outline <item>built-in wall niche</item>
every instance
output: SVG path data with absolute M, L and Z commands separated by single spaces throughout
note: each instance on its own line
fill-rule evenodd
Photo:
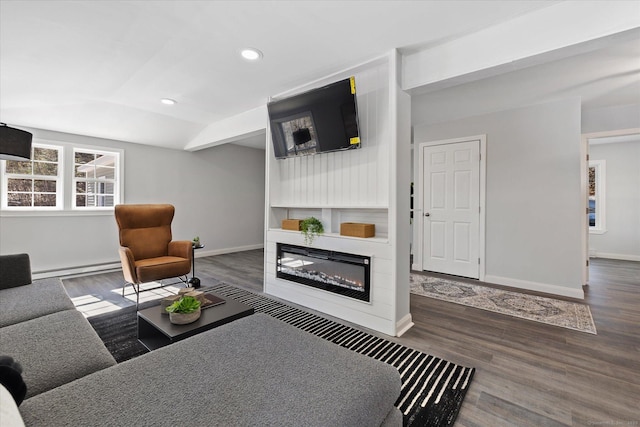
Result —
M 344 222 L 369 223 L 375 225 L 375 235 L 373 239 L 388 240 L 388 209 L 380 208 L 349 208 L 343 207 L 321 208 L 281 207 L 271 207 L 270 223 L 269 225 L 270 229 L 281 229 L 281 223 L 283 219 L 304 219 L 312 216 L 318 218 L 323 224 L 325 231 L 325 235 L 347 238 L 353 238 L 355 237 L 340 236 L 340 224 Z

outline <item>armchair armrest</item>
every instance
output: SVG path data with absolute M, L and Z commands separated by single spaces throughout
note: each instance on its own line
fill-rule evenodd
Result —
M 26 285 L 31 283 L 32 279 L 30 265 L 30 259 L 28 254 L 25 253 L 21 254 L 4 255 L 0 256 L 0 289 L 4 289 Z
M 193 255 L 192 242 L 190 241 L 170 241 L 168 248 L 168 256 L 174 256 L 179 257 L 191 260 Z
M 135 266 L 135 258 L 132 251 L 129 248 L 121 246 L 119 249 L 119 254 L 122 266 L 123 272 L 124 277 L 127 282 L 132 283 L 138 283 L 138 281 Z

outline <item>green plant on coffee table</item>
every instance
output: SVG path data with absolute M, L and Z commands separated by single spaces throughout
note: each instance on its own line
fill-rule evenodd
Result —
M 308 217 L 301 222 L 300 227 L 301 231 L 304 236 L 305 244 L 311 245 L 316 237 L 324 233 L 324 229 L 323 225 L 317 218 L 313 217 Z
M 200 240 L 199 236 L 197 236 L 193 238 L 192 242 L 195 246 L 199 246 L 200 244 Z
M 166 311 L 170 313 L 179 313 L 186 314 L 191 313 L 196 311 L 200 308 L 201 304 L 199 300 L 194 297 L 190 296 L 184 296 L 167 307 L 166 306 Z

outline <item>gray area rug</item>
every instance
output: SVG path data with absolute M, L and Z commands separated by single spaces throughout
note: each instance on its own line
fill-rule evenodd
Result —
M 516 317 L 583 332 L 597 334 L 596 328 L 588 305 L 567 301 L 502 290 L 473 284 L 412 273 L 410 277 L 410 292 L 415 294 Z

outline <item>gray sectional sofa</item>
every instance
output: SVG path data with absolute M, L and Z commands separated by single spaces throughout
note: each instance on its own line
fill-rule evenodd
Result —
M 402 415 L 393 405 L 400 392 L 400 378 L 397 370 L 388 365 L 350 351 L 313 336 L 264 314 L 255 314 L 119 364 L 115 361 L 84 317 L 75 310 L 60 281 L 51 279 L 32 282 L 27 255 L 8 255 L 0 257 L 0 355 L 8 355 L 21 364 L 27 389 L 26 399 L 13 414 L 16 425 L 39 426 L 150 426 L 197 425 L 220 426 L 402 426 Z M 7 412 L 14 401 L 5 390 L 0 390 L 3 425 L 11 419 Z

